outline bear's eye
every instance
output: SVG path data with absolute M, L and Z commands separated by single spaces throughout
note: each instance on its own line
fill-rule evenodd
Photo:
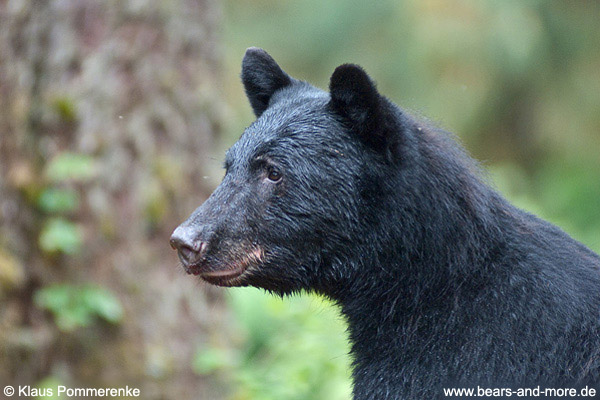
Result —
M 270 181 L 275 182 L 279 181 L 282 177 L 282 174 L 276 169 L 272 167 L 270 167 L 267 172 L 268 172 L 267 177 Z

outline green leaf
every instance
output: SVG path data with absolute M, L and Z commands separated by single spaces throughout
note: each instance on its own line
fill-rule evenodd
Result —
M 103 288 L 95 286 L 77 286 L 66 284 L 60 284 L 43 288 L 36 292 L 34 297 L 34 301 L 37 307 L 50 311 L 54 316 L 57 326 L 63 331 L 71 331 L 77 328 L 89 326 L 93 321 L 97 317 L 112 323 L 116 323 L 122 320 L 123 314 L 123 310 L 121 305 L 117 298 L 109 291 Z
M 115 323 L 120 321 L 123 316 L 123 310 L 120 303 L 116 297 L 106 290 L 101 288 L 94 288 L 88 287 L 83 292 L 82 301 L 86 308 L 94 311 L 95 314 L 110 322 Z
M 52 181 L 59 182 L 72 180 L 75 181 L 86 181 L 92 178 L 95 174 L 97 169 L 94 160 L 88 155 L 73 153 L 62 153 L 50 161 L 46 168 L 46 176 Z
M 48 253 L 60 252 L 71 255 L 78 253 L 80 250 L 83 242 L 81 230 L 76 224 L 61 218 L 52 218 L 46 222 L 41 231 L 39 239 L 39 244 L 41 249 Z
M 54 213 L 69 212 L 78 208 L 79 204 L 79 198 L 77 192 L 71 189 L 46 188 L 39 196 L 37 202 L 38 207 L 42 210 L 49 213 Z

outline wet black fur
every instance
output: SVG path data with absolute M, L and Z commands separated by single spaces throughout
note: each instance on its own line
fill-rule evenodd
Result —
M 329 93 L 287 76 L 264 50 L 252 48 L 244 56 L 242 78 L 257 119 L 226 154 L 227 173 L 218 190 L 184 223 L 196 229 L 198 240 L 209 241 L 208 262 L 213 268 L 230 263 L 242 249 L 259 246 L 265 257 L 237 280 L 223 285 L 252 285 L 280 294 L 313 290 L 335 300 L 348 322 L 354 360 L 354 399 L 420 399 L 443 398 L 441 387 L 463 385 L 491 387 L 546 385 L 551 386 L 597 384 L 600 380 L 600 257 L 555 226 L 511 205 L 482 179 L 477 164 L 462 151 L 449 134 L 420 122 L 380 95 L 368 75 L 357 65 L 341 65 L 332 75 Z M 275 168 L 283 175 L 278 182 L 269 181 L 267 172 Z

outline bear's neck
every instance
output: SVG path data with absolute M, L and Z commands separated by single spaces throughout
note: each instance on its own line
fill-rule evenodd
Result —
M 459 303 L 468 304 L 474 294 L 487 285 L 494 284 L 490 268 L 503 254 L 511 234 L 503 228 L 518 225 L 512 221 L 506 221 L 514 211 L 506 212 L 511 207 L 503 198 L 482 182 L 472 169 L 468 158 L 462 159 L 451 153 L 446 159 L 428 160 L 410 173 L 398 174 L 402 182 L 390 182 L 390 194 L 396 207 L 386 213 L 380 206 L 378 216 L 370 216 L 370 233 L 361 243 L 360 260 L 345 260 L 353 265 L 353 275 L 333 283 L 325 293 L 339 304 L 349 324 L 349 333 L 357 368 L 387 357 L 401 363 L 412 355 L 395 354 L 413 346 L 406 346 L 406 341 L 422 340 L 425 346 L 431 337 L 419 338 L 419 331 L 442 338 L 448 332 L 436 332 L 436 329 L 460 329 L 460 321 L 452 321 L 452 309 Z M 394 187 L 411 188 L 400 193 L 393 193 Z

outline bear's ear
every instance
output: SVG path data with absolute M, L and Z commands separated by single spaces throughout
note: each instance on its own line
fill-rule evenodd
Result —
M 383 117 L 385 104 L 374 83 L 368 75 L 360 66 L 352 64 L 345 64 L 336 68 L 330 79 L 330 105 L 334 111 L 350 124 L 351 129 L 360 135 L 362 140 L 379 150 L 383 150 L 387 145 L 387 134 Z
M 256 116 L 259 117 L 266 109 L 273 94 L 278 90 L 292 83 L 292 78 L 282 70 L 272 57 L 264 50 L 256 47 L 252 47 L 247 49 L 242 62 L 242 69 L 241 76 L 245 91 L 251 105 Z

